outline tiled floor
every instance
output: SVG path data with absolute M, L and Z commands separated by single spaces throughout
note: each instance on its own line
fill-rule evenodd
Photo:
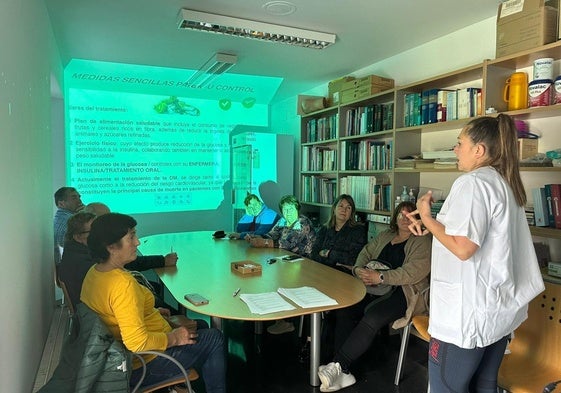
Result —
M 300 340 L 295 332 L 274 336 L 267 333 L 265 329 L 263 335 L 258 336 L 254 335 L 254 324 L 250 322 L 230 321 L 224 323 L 224 331 L 229 340 L 229 346 L 227 384 L 228 393 L 311 393 L 319 392 L 319 387 L 312 387 L 309 383 L 309 374 L 308 365 L 300 363 L 298 359 Z M 411 335 L 404 367 L 403 378 L 399 386 L 393 385 L 400 342 L 400 335 L 381 332 L 367 353 L 353 366 L 352 371 L 358 383 L 341 391 L 345 393 L 425 393 L 427 385 L 427 343 Z M 52 350 L 60 347 L 64 335 L 56 332 L 67 329 L 67 312 L 65 308 L 57 307 L 52 334 L 53 345 L 46 347 L 50 348 L 44 356 L 43 368 L 48 367 L 45 372 L 39 371 L 34 392 L 47 381 L 58 362 L 58 350 Z M 204 393 L 203 381 L 200 379 L 193 384 L 196 393 Z

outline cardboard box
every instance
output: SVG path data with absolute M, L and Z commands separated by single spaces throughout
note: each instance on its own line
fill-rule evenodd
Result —
M 518 154 L 520 160 L 527 158 L 534 157 L 538 152 L 538 139 L 520 138 L 518 140 Z
M 356 79 L 349 81 L 343 83 L 343 90 L 355 89 L 373 85 L 381 87 L 385 87 L 386 89 L 390 89 L 394 87 L 394 80 L 390 78 L 387 78 L 375 75 L 371 75 L 366 77 Z
M 558 15 L 556 5 L 558 1 L 550 2 L 543 0 L 508 0 L 499 5 L 497 18 L 496 41 L 496 58 L 541 46 L 556 41 L 559 33 L 557 27 Z
M 333 80 L 328 83 L 328 91 L 334 91 L 332 92 L 344 90 L 343 89 L 342 87 L 345 82 L 351 81 L 355 79 L 355 77 L 351 76 L 345 76 L 340 78 Z
M 388 89 L 387 87 L 383 87 L 375 85 L 362 86 L 364 87 L 350 89 L 340 92 L 340 104 L 344 104 L 352 101 L 359 100 Z
M 340 102 L 340 93 L 343 89 L 343 84 L 346 82 L 351 81 L 355 79 L 355 77 L 349 76 L 345 76 L 340 78 L 333 80 L 328 83 L 328 105 L 331 106 L 338 105 Z
M 260 264 L 253 262 L 249 260 L 244 260 L 242 261 L 231 262 L 231 271 L 237 274 L 245 277 L 250 276 L 262 275 L 262 267 Z

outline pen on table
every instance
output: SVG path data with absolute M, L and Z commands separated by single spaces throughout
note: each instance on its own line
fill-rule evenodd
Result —
M 231 296 L 236 297 L 238 295 L 241 289 L 242 288 L 237 288 L 233 293 L 233 295 Z

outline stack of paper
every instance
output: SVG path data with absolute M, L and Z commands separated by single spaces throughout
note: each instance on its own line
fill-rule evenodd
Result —
M 240 297 L 248 306 L 251 312 L 255 314 L 265 314 L 283 311 L 294 310 L 296 307 L 289 303 L 280 295 L 284 296 L 302 308 L 312 308 L 338 304 L 336 300 L 329 297 L 315 288 L 311 287 L 302 287 L 298 288 L 280 288 L 275 292 L 270 292 L 255 294 L 241 294 Z
M 455 158 L 453 159 L 439 159 L 435 160 L 434 164 L 433 164 L 435 169 L 449 169 L 456 168 L 457 166 L 457 159 Z
M 456 156 L 453 149 L 452 149 L 447 150 L 431 151 L 426 151 L 422 152 L 422 158 L 425 159 L 456 159 Z
M 277 292 L 266 292 L 268 293 L 252 294 L 241 294 L 240 297 L 248 306 L 251 312 L 255 314 L 264 314 L 277 312 L 291 310 L 295 309 L 295 307 L 282 298 Z
M 315 288 L 311 287 L 302 287 L 298 288 L 279 288 L 278 292 L 292 301 L 302 308 L 310 308 L 319 307 L 338 304 L 336 300 L 331 298 L 327 296 L 323 293 Z

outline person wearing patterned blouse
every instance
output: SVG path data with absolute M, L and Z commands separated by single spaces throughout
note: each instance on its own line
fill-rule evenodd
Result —
M 296 197 L 292 195 L 285 195 L 280 199 L 279 206 L 282 216 L 275 226 L 271 230 L 268 234 L 263 237 L 251 237 L 249 241 L 252 247 L 276 247 L 284 249 L 305 257 L 310 257 L 316 237 L 316 233 L 309 218 L 300 214 L 300 204 Z M 267 331 L 272 334 L 283 334 L 294 330 L 294 323 L 283 320 L 278 320 L 275 324 L 268 327 Z

